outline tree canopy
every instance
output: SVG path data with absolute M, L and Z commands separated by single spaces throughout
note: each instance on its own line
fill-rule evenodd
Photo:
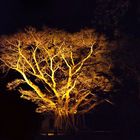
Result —
M 25 99 L 30 100 L 38 105 L 36 112 L 42 113 L 43 112 L 53 112 L 57 116 L 64 118 L 61 116 L 67 116 L 77 114 L 82 114 L 86 113 L 90 111 L 96 106 L 101 103 L 105 101 L 110 102 L 108 98 L 103 95 L 108 95 L 113 89 L 113 85 L 115 78 L 110 70 L 113 66 L 110 55 L 111 53 L 111 49 L 103 35 L 98 35 L 94 30 L 90 29 L 81 30 L 80 32 L 70 33 L 60 30 L 46 28 L 42 31 L 38 31 L 34 28 L 30 28 L 22 32 L 8 36 L 4 36 L 0 38 L 0 53 L 1 69 L 6 72 L 8 67 L 9 68 L 14 70 L 21 74 L 22 78 L 11 81 L 7 84 L 7 88 L 10 90 L 14 89 L 18 90 L 21 96 L 20 97 Z M 56 127 L 59 127 L 61 124 L 60 119 L 56 120 Z

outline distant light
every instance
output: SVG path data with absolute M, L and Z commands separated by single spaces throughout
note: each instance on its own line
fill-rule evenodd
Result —
M 54 136 L 54 133 L 53 132 L 49 132 L 48 135 L 49 136 Z

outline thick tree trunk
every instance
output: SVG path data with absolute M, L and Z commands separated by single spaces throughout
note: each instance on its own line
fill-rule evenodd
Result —
M 54 120 L 54 127 L 58 133 L 60 132 L 65 134 L 70 133 L 71 133 L 77 130 L 75 122 L 75 118 L 74 114 L 70 114 L 66 115 L 67 114 L 59 115 L 61 114 L 56 114 Z
M 53 115 L 55 116 L 50 116 L 46 117 L 46 118 L 42 123 L 41 129 L 41 133 L 46 134 L 50 133 L 50 132 L 55 134 L 58 135 L 72 134 L 75 133 L 81 129 L 85 127 L 84 120 L 83 116 L 81 116 L 73 114 L 67 114 L 69 115 L 65 114 L 62 115 L 58 114 Z

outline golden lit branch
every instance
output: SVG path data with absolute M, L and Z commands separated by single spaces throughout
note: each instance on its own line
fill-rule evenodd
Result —
M 79 72 L 82 67 L 84 63 L 91 55 L 93 51 L 93 47 L 92 45 L 89 53 L 87 56 L 88 57 L 86 57 L 80 62 L 75 66 L 79 65 L 79 66 L 75 71 L 73 74 L 74 75 L 78 72 Z
M 33 58 L 38 71 L 41 76 L 44 77 L 44 76 L 40 69 L 39 65 L 37 61 L 36 56 L 37 46 L 33 52 Z M 35 71 L 34 72 L 35 74 Z
M 24 73 L 21 71 L 17 69 L 16 69 L 23 77 L 26 82 L 31 88 L 35 90 L 35 91 L 42 100 L 50 103 L 54 106 L 56 105 L 52 102 L 52 101 L 47 98 L 46 97 L 41 91 L 38 86 L 37 86 L 30 81 L 25 74 L 26 73 Z

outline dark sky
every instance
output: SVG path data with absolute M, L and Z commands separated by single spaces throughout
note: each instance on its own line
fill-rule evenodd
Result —
M 62 27 L 73 26 L 74 29 L 74 25 L 79 27 L 86 23 L 88 24 L 90 23 L 89 18 L 90 10 L 91 6 L 88 2 L 88 1 L 81 0 L 74 1 L 76 0 L 69 0 L 71 1 L 63 0 L 37 0 L 33 1 L 25 0 L 1 0 L 0 3 L 0 16 L 1 20 L 0 25 L 0 29 L 1 33 L 7 31 L 12 31 L 16 30 L 13 28 L 22 28 L 29 25 L 39 26 L 46 25 L 51 26 Z
M 140 6 L 140 2 L 136 0 L 80 0 L 26 0 L 1 0 L 0 3 L 0 32 L 1 34 L 10 32 L 14 32 L 18 29 L 22 29 L 26 27 L 27 26 L 33 26 L 42 27 L 43 25 L 53 27 L 61 28 L 71 30 L 77 30 L 81 28 L 88 27 L 92 27 L 100 29 L 104 31 L 105 30 L 111 30 L 119 26 L 119 28 L 125 28 L 125 30 L 133 30 L 137 31 L 140 24 L 140 17 L 139 19 L 140 12 L 139 8 Z

